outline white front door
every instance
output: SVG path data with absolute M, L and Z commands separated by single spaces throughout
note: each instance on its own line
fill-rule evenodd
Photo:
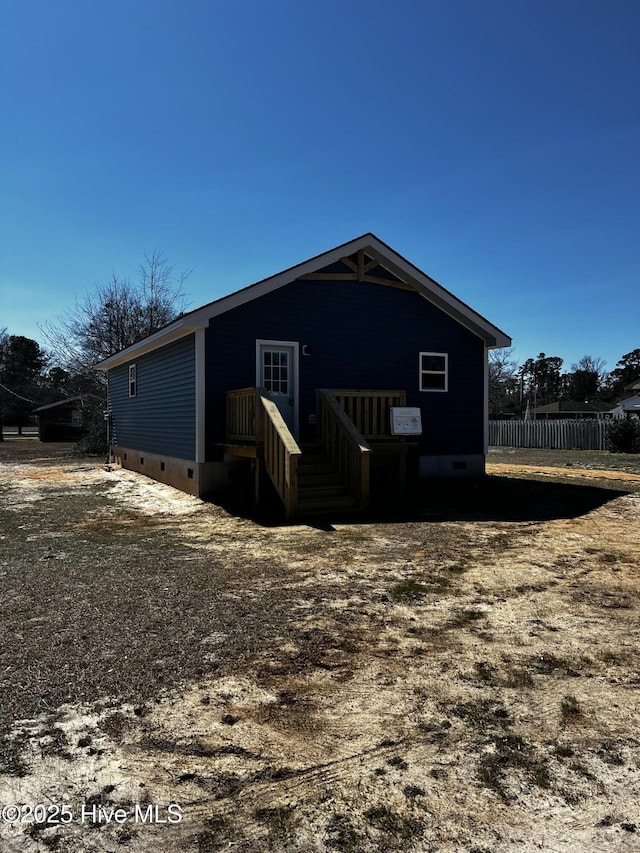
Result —
M 282 416 L 293 435 L 298 437 L 298 346 L 297 342 L 262 341 L 257 342 L 257 374 L 256 378 L 257 386 L 265 389 L 268 395 L 277 406 Z

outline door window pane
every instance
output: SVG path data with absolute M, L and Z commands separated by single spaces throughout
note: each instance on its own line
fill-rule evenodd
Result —
M 266 390 L 272 394 L 285 395 L 289 395 L 288 368 L 288 351 L 265 350 L 263 353 L 263 383 Z

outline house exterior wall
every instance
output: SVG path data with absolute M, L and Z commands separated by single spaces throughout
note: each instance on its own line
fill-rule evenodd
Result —
M 621 418 L 627 416 L 632 417 L 640 417 L 640 394 L 628 398 L 619 402 L 616 407 L 610 410 L 609 415 L 617 418 Z
M 296 281 L 212 319 L 206 333 L 206 459 L 216 459 L 225 436 L 225 391 L 256 385 L 256 339 L 296 341 L 311 353 L 299 359 L 300 440 L 312 438 L 314 430 L 308 418 L 315 413 L 316 388 L 405 389 L 408 405 L 421 407 L 423 427 L 419 453 L 426 455 L 476 456 L 484 460 L 484 342 L 415 292 L 353 280 L 337 281 Z M 447 353 L 449 372 L 447 392 L 420 392 L 419 387 L 419 352 Z
M 191 334 L 158 350 L 108 371 L 108 406 L 112 414 L 112 446 L 163 455 L 174 459 L 191 460 L 196 459 L 196 395 L 195 372 L 195 339 Z M 129 397 L 129 367 L 134 363 L 136 367 L 136 397 Z

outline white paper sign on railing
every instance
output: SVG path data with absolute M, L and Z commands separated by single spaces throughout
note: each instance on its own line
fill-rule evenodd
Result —
M 417 407 L 390 407 L 391 435 L 422 435 L 421 409 Z

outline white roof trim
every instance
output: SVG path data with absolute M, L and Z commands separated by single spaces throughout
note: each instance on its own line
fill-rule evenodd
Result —
M 176 340 L 200 328 L 206 328 L 211 319 L 288 284 L 305 275 L 314 272 L 362 249 L 375 259 L 386 269 L 408 284 L 412 285 L 421 295 L 482 339 L 490 349 L 511 346 L 511 338 L 372 234 L 369 233 L 261 281 L 212 302 L 187 314 L 150 336 L 98 364 L 97 369 L 107 370 Z
M 164 328 L 97 364 L 95 368 L 105 371 L 144 355 L 175 341 L 187 336 L 203 326 L 193 322 L 191 316 L 187 314 L 184 318 L 180 318 Z

